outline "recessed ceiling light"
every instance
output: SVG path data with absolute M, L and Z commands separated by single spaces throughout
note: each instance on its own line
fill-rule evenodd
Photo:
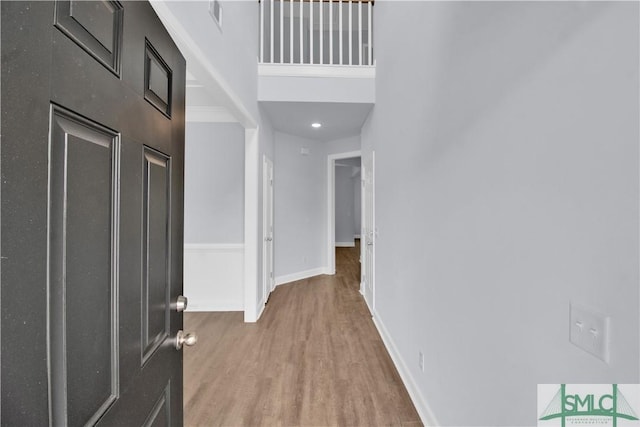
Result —
M 322 126 L 321 123 L 320 123 L 314 122 L 316 123 L 312 123 L 311 126 L 314 128 L 320 128 Z

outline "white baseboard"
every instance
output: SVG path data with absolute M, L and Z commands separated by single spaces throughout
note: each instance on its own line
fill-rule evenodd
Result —
M 189 300 L 188 311 L 244 311 L 244 244 L 184 244 L 184 292 Z
M 351 241 L 352 242 L 335 242 L 335 246 L 338 247 L 355 247 L 355 242 Z
M 393 340 L 389 334 L 386 328 L 375 312 L 373 318 L 374 323 L 383 341 L 383 342 L 393 361 L 416 409 L 425 427 L 433 427 L 441 425 L 437 421 L 433 413 L 416 384 L 407 366 L 396 347 Z
M 359 234 L 355 234 L 354 237 L 354 239 L 360 239 L 361 237 L 361 235 Z
M 260 303 L 258 307 L 258 311 L 256 319 L 256 323 L 259 320 L 264 311 L 266 307 L 266 299 Z
M 329 274 L 326 272 L 326 268 L 317 268 L 313 269 L 276 277 L 275 282 L 276 286 L 296 281 L 305 279 L 311 277 L 324 274 Z

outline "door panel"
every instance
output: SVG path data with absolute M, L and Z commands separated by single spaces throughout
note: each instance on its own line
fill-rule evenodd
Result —
M 170 427 L 169 421 L 171 420 L 170 406 L 169 404 L 170 394 L 170 382 L 165 388 L 157 401 L 148 417 L 143 424 L 144 427 Z
M 118 77 L 120 73 L 120 55 L 122 36 L 122 22 L 123 8 L 119 2 L 95 1 L 57 1 L 55 8 L 55 26 Z
M 118 393 L 117 312 L 117 227 L 119 138 L 116 133 L 57 106 L 52 106 L 50 149 L 49 264 L 48 297 L 50 318 L 49 338 L 50 342 L 52 416 L 55 424 L 63 424 L 68 418 L 69 424 L 76 425 L 97 420 L 114 401 Z
M 162 57 L 147 39 L 145 47 L 145 99 L 169 118 L 171 115 L 171 100 L 172 72 L 170 68 Z
M 144 151 L 144 182 L 143 189 L 144 199 L 143 230 L 142 333 L 143 364 L 169 335 L 169 327 L 170 293 L 169 284 L 170 246 L 169 237 L 171 233 L 170 210 L 170 159 L 164 155 L 145 146 Z
M 0 425 L 182 425 L 182 355 L 174 346 L 176 332 L 182 328 L 182 315 L 171 308 L 182 289 L 184 118 L 185 62 L 148 2 L 45 2 L 1 1 L 2 70 L 1 231 L 2 376 Z M 160 109 L 148 92 L 164 103 Z

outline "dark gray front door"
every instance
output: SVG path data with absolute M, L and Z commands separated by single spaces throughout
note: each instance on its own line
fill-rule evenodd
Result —
M 182 291 L 184 114 L 185 62 L 148 2 L 72 1 L 1 1 L 1 11 L 1 217 L 1 392 L 0 423 L 8 426 L 123 425 L 157 425 L 178 426 L 182 424 L 182 355 L 175 347 L 175 337 L 182 324 L 182 315 L 175 310 L 175 300 Z

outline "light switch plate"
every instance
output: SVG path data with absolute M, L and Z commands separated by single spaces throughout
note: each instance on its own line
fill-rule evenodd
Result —
M 576 304 L 570 304 L 570 341 L 577 346 L 607 363 L 609 362 L 609 340 L 610 318 L 590 308 Z

